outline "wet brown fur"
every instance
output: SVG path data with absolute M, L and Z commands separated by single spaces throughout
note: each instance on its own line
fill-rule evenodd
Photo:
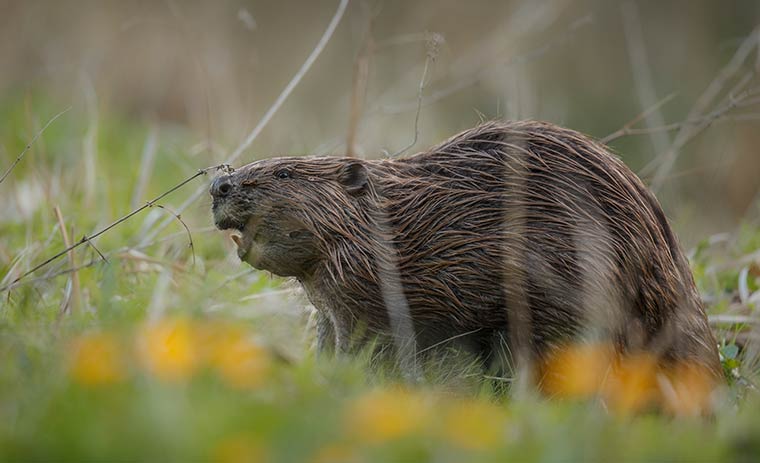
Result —
M 215 195 L 214 214 L 219 228 L 237 228 L 249 234 L 254 251 L 243 257 L 256 267 L 299 279 L 321 316 L 318 326 L 321 347 L 335 346 L 347 351 L 375 336 L 398 345 L 398 326 L 413 326 L 415 353 L 449 342 L 493 360 L 500 346 L 538 360 L 556 347 L 576 339 L 611 341 L 621 353 L 644 350 L 655 353 L 665 362 L 696 362 L 719 376 L 720 366 L 715 342 L 687 262 L 658 202 L 641 181 L 603 146 L 578 132 L 541 122 L 489 122 L 462 133 L 433 148 L 404 159 L 363 160 L 329 157 L 276 158 L 254 162 L 222 178 L 231 188 L 225 196 Z

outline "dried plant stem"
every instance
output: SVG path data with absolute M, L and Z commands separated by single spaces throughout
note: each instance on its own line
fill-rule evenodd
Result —
M 659 110 L 661 104 L 656 104 L 656 93 L 652 74 L 647 55 L 638 6 L 634 1 L 628 0 L 621 4 L 624 34 L 635 85 L 636 92 L 643 108 L 651 108 L 645 112 L 644 121 L 647 128 L 663 126 L 665 122 L 662 114 Z M 650 138 L 656 155 L 664 153 L 670 144 L 668 133 L 664 131 L 650 132 Z
M 145 247 L 161 242 L 173 239 L 187 231 L 183 231 L 164 237 L 160 240 L 148 244 L 144 246 L 128 247 L 123 247 L 109 253 L 105 254 L 96 248 L 93 243 L 87 240 L 89 245 L 92 246 L 99 256 L 75 267 L 70 267 L 35 278 L 28 278 L 22 281 L 19 281 L 0 288 L 0 292 L 23 285 L 43 282 L 83 269 L 91 267 L 102 262 L 108 262 L 110 258 L 133 260 L 142 261 L 164 266 L 171 266 L 174 270 L 182 272 L 188 270 L 180 264 L 173 262 L 167 262 L 146 256 L 133 255 L 132 251 L 137 251 Z M 203 232 L 216 231 L 216 227 L 210 227 L 206 229 L 195 230 L 195 233 Z M 250 273 L 254 271 L 252 269 L 246 272 Z
M 228 165 L 237 160 L 244 151 L 248 148 L 270 121 L 305 75 L 322 52 L 341 20 L 348 4 L 350 0 L 341 0 L 339 5 L 328 26 L 315 47 L 297 72 L 286 86 L 273 104 L 265 114 L 257 125 L 249 134 L 244 141 L 230 156 L 226 161 Z
M 67 112 L 72 108 L 68 107 L 51 118 L 34 136 L 31 140 L 25 147 L 12 164 L 0 178 L 0 182 L 1 184 L 21 160 L 31 147 L 42 134 L 54 121 Z
M 497 67 L 507 67 L 527 64 L 562 46 L 568 42 L 572 35 L 593 22 L 593 17 L 589 14 L 572 22 L 566 31 L 541 46 L 518 55 L 512 55 L 505 57 L 491 57 L 488 63 L 473 68 L 475 72 L 462 77 L 461 79 L 446 87 L 435 90 L 431 89 L 426 98 L 423 106 L 429 106 L 446 98 L 453 94 L 471 86 L 480 81 Z M 417 100 L 393 104 L 379 104 L 370 109 L 369 114 L 396 114 L 416 110 Z M 430 40 L 430 34 L 425 34 L 426 39 Z
M 396 157 L 402 154 L 414 146 L 417 142 L 419 135 L 419 120 L 422 106 L 424 91 L 427 75 L 431 60 L 430 54 L 428 55 L 425 61 L 422 76 L 419 83 L 417 101 L 417 106 L 414 123 L 414 133 L 412 141 L 406 146 L 391 156 L 392 157 Z
M 296 73 L 280 94 L 273 104 L 246 138 L 225 161 L 226 165 L 234 163 L 253 142 L 267 125 L 308 71 L 324 49 L 344 15 L 349 0 L 341 0 L 336 11 L 326 29 L 310 54 Z M 205 186 L 195 191 L 187 200 L 178 207 L 177 212 L 179 215 L 207 191 Z M 158 225 L 142 239 L 141 244 L 153 240 L 173 219 L 169 218 Z
M 346 141 L 346 157 L 352 157 L 356 156 L 356 141 L 359 123 L 363 112 L 369 77 L 370 59 L 374 51 L 374 41 L 372 35 L 372 22 L 369 21 L 368 29 L 362 47 L 357 56 L 354 63 L 352 89 L 350 97 L 350 107 L 349 124 Z
M 190 182 L 196 178 L 205 174 L 210 170 L 220 169 L 224 165 L 220 165 L 200 170 L 197 173 L 181 182 L 152 200 L 147 202 L 143 205 L 120 218 L 104 228 L 89 236 L 84 236 L 76 243 L 69 245 L 63 250 L 42 262 L 15 279 L 11 283 L 0 288 L 0 292 L 9 290 L 15 286 L 18 282 L 78 247 L 85 243 L 87 243 L 103 234 L 137 214 L 146 209 L 155 206 L 157 202 Z M 177 216 L 175 215 L 172 220 Z
M 426 57 L 421 78 L 419 83 L 417 95 L 417 105 L 414 123 L 414 134 L 412 142 L 390 157 L 396 157 L 402 154 L 411 148 L 417 143 L 419 136 L 419 121 L 422 108 L 424 92 L 427 81 L 427 77 L 430 66 L 435 60 L 438 54 L 440 47 L 443 42 L 443 37 L 438 34 L 431 34 L 426 43 L 427 49 Z
M 142 153 L 139 173 L 137 182 L 134 188 L 131 203 L 132 208 L 138 207 L 144 195 L 153 168 L 158 145 L 158 127 L 154 122 L 150 128 L 146 138 Z
M 649 115 L 658 111 L 663 106 L 674 98 L 677 93 L 671 93 L 645 110 L 627 123 L 621 128 L 610 134 L 600 140 L 602 143 L 607 144 L 617 139 L 627 135 L 646 133 L 651 133 L 655 131 L 664 130 L 664 131 L 673 130 L 681 126 L 679 124 L 671 124 L 667 125 L 661 124 L 655 127 L 649 126 L 644 129 L 635 129 L 632 127 L 642 120 L 648 118 Z
M 71 278 L 72 290 L 70 299 L 62 304 L 62 312 L 79 311 L 81 300 L 81 291 L 79 279 L 77 270 L 71 273 Z M 64 221 L 60 208 L 57 204 L 54 208 L 54 212 L 63 238 L 64 244 L 69 250 L 67 253 L 71 268 L 76 268 L 76 263 L 72 245 Z
M 175 217 L 181 224 L 184 228 L 187 233 L 189 242 L 188 245 L 191 251 L 192 257 L 192 264 L 194 268 L 195 266 L 196 260 L 192 235 L 189 228 L 186 223 L 182 220 L 181 215 L 177 213 L 169 208 L 160 204 L 154 204 L 154 206 L 166 211 L 168 213 Z
M 745 61 L 756 48 L 760 39 L 760 26 L 757 26 L 746 38 L 739 47 L 727 65 L 723 68 L 698 99 L 687 116 L 687 120 L 697 119 L 703 116 L 708 107 L 723 90 L 727 82 L 734 77 Z M 661 187 L 665 179 L 675 163 L 683 146 L 698 134 L 712 122 L 714 118 L 706 122 L 695 126 L 691 125 L 682 127 L 676 135 L 670 149 L 659 158 L 659 165 L 651 184 L 652 191 L 657 192 Z

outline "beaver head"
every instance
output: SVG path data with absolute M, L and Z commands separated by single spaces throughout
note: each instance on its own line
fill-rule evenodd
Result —
M 350 236 L 350 230 L 346 230 L 345 224 L 355 223 L 361 212 L 358 203 L 368 188 L 368 175 L 364 164 L 356 159 L 291 157 L 262 160 L 244 166 L 229 174 L 217 177 L 211 184 L 210 193 L 213 198 L 212 210 L 216 226 L 221 229 L 236 229 L 240 234 L 234 234 L 233 239 L 238 246 L 238 254 L 241 259 L 257 269 L 266 270 L 278 275 L 303 279 L 311 274 L 324 255 L 328 240 L 335 235 Z

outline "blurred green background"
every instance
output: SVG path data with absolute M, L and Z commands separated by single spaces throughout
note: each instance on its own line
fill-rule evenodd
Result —
M 729 387 L 716 399 L 717 411 L 711 420 L 650 414 L 618 416 L 597 399 L 563 402 L 532 396 L 512 400 L 494 392 L 491 383 L 462 374 L 462 382 L 398 390 L 394 378 L 370 373 L 364 359 L 316 359 L 311 351 L 304 298 L 293 284 L 241 265 L 230 240 L 212 226 L 206 176 L 196 180 L 95 240 L 24 278 L 19 285 L 0 294 L 0 461 L 102 460 L 329 461 L 518 461 L 719 460 L 752 461 L 760 448 L 757 385 L 760 369 L 756 308 L 760 303 L 760 5 L 756 0 L 700 1 L 387 1 L 351 1 L 334 33 L 309 71 L 235 165 L 275 155 L 330 154 L 379 158 L 416 142 L 408 153 L 419 151 L 487 118 L 544 119 L 610 141 L 611 149 L 653 186 L 688 254 L 718 338 Z M 104 227 L 202 169 L 222 162 L 246 139 L 311 52 L 336 11 L 338 1 L 0 1 L 0 175 L 24 155 L 0 186 L 0 286 L 5 286 L 57 252 Z M 51 117 L 69 108 L 32 143 Z M 415 123 L 421 81 L 422 101 L 416 138 Z
M 371 158 L 400 149 L 413 139 L 416 96 L 431 33 L 442 39 L 428 75 L 415 152 L 473 125 L 482 117 L 533 118 L 556 122 L 602 139 L 663 98 L 674 95 L 652 118 L 659 125 L 686 121 L 690 110 L 759 21 L 760 7 L 756 1 L 602 1 L 375 1 L 351 2 L 337 31 L 309 73 L 242 160 L 246 161 L 278 154 L 344 153 L 357 57 L 367 59 L 366 90 L 357 137 L 357 152 Z M 84 121 L 105 113 L 183 133 L 204 145 L 177 155 L 177 161 L 199 168 L 216 163 L 248 133 L 310 52 L 335 10 L 336 2 L 318 1 L 246 2 L 240 1 L 6 2 L 0 6 L 0 101 L 5 108 L 17 100 L 44 93 L 52 109 L 74 107 L 66 119 Z M 727 230 L 745 215 L 758 190 L 757 109 L 757 105 L 732 110 L 686 146 L 659 195 L 685 242 L 691 245 L 706 234 Z M 635 171 L 663 153 L 675 137 L 676 130 L 621 138 L 611 145 Z M 706 111 L 714 110 L 739 80 L 758 69 L 757 51 L 749 55 Z M 56 157 L 79 160 L 81 145 L 55 152 Z M 124 153 L 129 162 L 139 162 L 141 140 L 134 140 L 136 147 Z M 31 110 L 40 120 L 49 114 Z M 370 40 L 372 52 L 361 53 Z

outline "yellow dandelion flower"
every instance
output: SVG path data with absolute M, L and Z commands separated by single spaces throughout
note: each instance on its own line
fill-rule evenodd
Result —
M 497 446 L 502 440 L 503 430 L 505 423 L 505 414 L 498 406 L 486 402 L 474 400 L 470 401 L 461 401 L 457 402 L 449 408 L 443 419 L 443 436 L 455 445 L 470 450 L 483 450 Z
M 716 377 L 702 365 L 682 363 L 677 365 L 663 375 L 661 385 L 663 406 L 669 413 L 679 416 L 698 416 L 710 412 L 712 405 L 712 397 L 717 385 Z
M 114 336 L 106 333 L 97 333 L 81 336 L 73 341 L 71 347 L 71 356 L 69 360 L 69 371 L 74 381 L 85 386 L 97 386 L 111 384 L 123 380 L 125 368 L 124 361 L 120 347 Z
M 232 387 L 242 389 L 260 387 L 269 376 L 272 364 L 271 356 L 267 350 L 246 337 L 242 330 L 232 329 L 227 332 L 225 336 L 217 338 L 216 342 L 212 345 L 210 362 L 226 382 Z
M 570 346 L 554 353 L 545 363 L 542 370 L 543 374 L 540 387 L 548 394 L 564 397 L 591 397 L 599 392 L 612 366 L 615 352 L 611 346 L 602 344 L 588 344 L 582 345 Z
M 198 365 L 198 353 L 195 347 L 194 330 L 189 321 L 184 319 L 166 319 L 147 326 L 143 329 L 139 339 L 139 355 L 147 370 L 156 376 L 164 380 L 175 381 L 188 378 L 194 372 Z
M 357 463 L 362 461 L 354 448 L 344 444 L 330 444 L 323 447 L 317 451 L 311 460 L 311 463 Z
M 604 395 L 612 409 L 617 412 L 624 414 L 640 411 L 657 403 L 659 395 L 657 380 L 658 368 L 656 358 L 646 354 L 638 354 L 621 358 L 616 364 L 609 379 L 605 384 Z
M 211 460 L 217 463 L 261 463 L 270 461 L 267 450 L 258 437 L 247 434 L 237 434 L 221 439 L 216 445 L 212 453 Z
M 347 432 L 358 441 L 369 444 L 376 444 L 381 443 L 418 432 L 425 424 L 429 416 L 429 408 L 423 398 L 402 389 L 392 389 L 388 390 L 376 390 L 356 399 L 346 410 L 345 423 Z

